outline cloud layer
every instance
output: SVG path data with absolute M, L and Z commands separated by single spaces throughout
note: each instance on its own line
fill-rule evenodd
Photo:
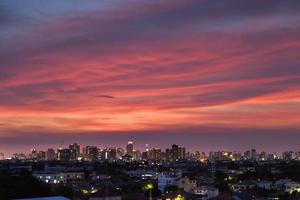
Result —
M 131 132 L 142 135 L 149 131 L 174 133 L 178 130 L 187 128 L 200 137 L 206 127 L 254 130 L 287 130 L 300 128 L 300 63 L 299 59 L 300 47 L 300 2 L 295 0 L 240 1 L 236 0 L 222 1 L 212 0 L 164 1 L 160 2 L 142 1 L 92 1 L 83 5 L 76 1 L 71 4 L 66 1 L 51 2 L 45 1 L 33 1 L 25 2 L 9 0 L 0 2 L 0 138 L 36 138 L 35 132 L 39 132 L 49 138 L 56 134 L 65 135 L 81 133 L 82 138 L 92 132 L 105 132 L 108 137 L 115 137 L 115 133 Z

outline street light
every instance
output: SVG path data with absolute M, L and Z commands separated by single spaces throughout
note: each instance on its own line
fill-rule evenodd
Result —
M 152 200 L 152 189 L 154 188 L 153 184 L 148 184 L 144 187 L 146 188 L 144 189 L 148 191 L 149 189 L 149 200 Z
M 178 196 L 174 199 L 177 200 L 184 200 L 186 199 L 182 196 L 180 195 L 176 195 Z

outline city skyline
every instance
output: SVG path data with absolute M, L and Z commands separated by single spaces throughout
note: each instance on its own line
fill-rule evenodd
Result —
M 266 153 L 266 155 L 273 154 L 280 156 L 286 152 L 290 152 L 295 153 L 300 155 L 300 150 L 297 148 L 293 150 L 289 148 L 290 149 L 283 149 L 280 151 L 273 151 L 262 149 L 257 149 L 254 147 L 249 146 L 248 148 L 242 149 L 215 148 L 213 149 L 193 148 L 187 147 L 179 143 L 172 143 L 166 144 L 162 146 L 155 144 L 142 144 L 136 143 L 132 140 L 120 145 L 112 145 L 106 144 L 102 145 L 91 143 L 93 144 L 85 144 L 75 141 L 71 143 L 52 146 L 43 146 L 39 148 L 32 147 L 24 151 L 20 151 L 10 152 L 6 154 L 5 151 L 0 152 L 4 156 L 1 156 L 5 159 L 10 159 L 14 157 L 14 155 L 26 155 L 26 156 L 30 155 L 33 151 L 37 153 L 46 152 L 53 149 L 56 153 L 60 150 L 69 149 L 71 150 L 70 155 L 72 155 L 71 151 L 76 151 L 76 158 L 79 152 L 82 156 L 87 148 L 97 149 L 97 151 L 106 151 L 112 149 L 121 149 L 128 155 L 133 156 L 133 153 L 140 152 L 138 153 L 148 152 L 152 150 L 157 149 L 161 150 L 162 152 L 166 152 L 171 146 L 175 145 L 180 148 L 184 148 L 184 152 L 188 154 L 194 154 L 197 152 L 203 153 L 209 155 L 210 153 L 219 152 L 241 153 L 242 154 L 253 150 L 257 153 Z
M 141 146 L 147 144 L 164 148 L 171 143 L 180 144 L 192 150 L 200 149 L 204 151 L 221 149 L 230 150 L 243 150 L 254 148 L 271 152 L 275 151 L 298 150 L 300 135 L 300 62 L 299 58 L 300 46 L 300 2 L 291 0 L 249 1 L 230 0 L 225 2 L 214 0 L 205 1 L 191 0 L 186 1 L 170 0 L 160 2 L 131 0 L 126 2 L 118 0 L 104 1 L 90 1 L 83 4 L 79 1 L 29 1 L 5 0 L 0 3 L 0 151 L 8 155 L 14 152 L 23 152 L 32 148 L 42 149 L 49 146 L 65 145 L 76 141 L 83 144 L 119 146 L 131 139 Z
M 210 150 L 206 152 L 199 149 L 192 151 L 184 146 L 176 144 L 169 145 L 166 149 L 147 144 L 140 150 L 133 141 L 128 141 L 125 148 L 122 146 L 108 146 L 102 147 L 90 145 L 83 145 L 77 142 L 71 143 L 67 145 L 56 147 L 48 147 L 45 149 L 37 149 L 33 148 L 28 152 L 15 152 L 10 156 L 3 154 L 5 153 L 0 152 L 0 161 L 6 160 L 49 161 L 78 162 L 86 161 L 95 162 L 101 161 L 99 162 L 107 161 L 111 162 L 118 161 L 138 161 L 136 162 L 145 161 L 166 162 L 171 162 L 191 161 L 202 162 L 229 161 L 236 162 L 245 160 L 258 161 L 267 161 L 282 160 L 287 161 L 296 160 L 294 161 L 300 160 L 300 150 L 294 151 L 270 152 L 262 151 L 258 151 L 254 148 L 248 149 L 243 151 L 237 150 L 228 150 L 222 149 L 214 150 Z

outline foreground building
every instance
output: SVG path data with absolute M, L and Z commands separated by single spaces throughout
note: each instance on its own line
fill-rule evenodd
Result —
M 276 189 L 280 190 L 284 190 L 282 191 L 292 194 L 290 193 L 296 192 L 300 192 L 300 183 L 293 181 L 289 179 L 280 179 L 282 180 L 277 180 L 275 183 L 275 185 Z
M 193 189 L 197 187 L 197 183 L 196 180 L 188 178 L 189 177 L 184 177 L 180 178 L 177 182 L 177 186 L 179 189 L 183 189 L 185 192 L 189 192 L 193 191 Z
M 219 194 L 219 190 L 217 188 L 209 186 L 201 186 L 193 188 L 192 193 L 192 194 L 199 195 L 199 200 L 207 200 L 218 196 Z
M 177 186 L 177 182 L 179 178 L 179 177 L 173 174 L 160 174 L 158 177 L 158 188 L 162 193 L 165 192 L 166 188 L 172 186 Z
M 41 171 L 39 172 L 34 172 L 32 175 L 36 178 L 46 183 L 53 184 L 63 183 L 64 184 L 80 184 L 84 182 L 84 172 L 64 172 L 46 171 Z

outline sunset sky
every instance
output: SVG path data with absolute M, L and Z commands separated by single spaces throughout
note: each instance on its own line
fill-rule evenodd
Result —
M 152 146 L 165 147 L 174 143 L 184 145 L 190 150 L 231 149 L 244 150 L 252 147 L 268 151 L 299 150 L 300 145 L 300 1 L 296 0 L 183 0 L 146 1 L 142 0 L 92 0 L 88 1 L 36 0 L 1 0 L 0 5 L 0 151 L 9 154 L 13 152 L 28 152 L 31 147 L 42 149 L 50 146 L 55 147 L 75 142 L 97 145 L 101 147 L 113 145 L 125 145 L 126 141 L 133 139 L 141 149 L 147 142 Z

